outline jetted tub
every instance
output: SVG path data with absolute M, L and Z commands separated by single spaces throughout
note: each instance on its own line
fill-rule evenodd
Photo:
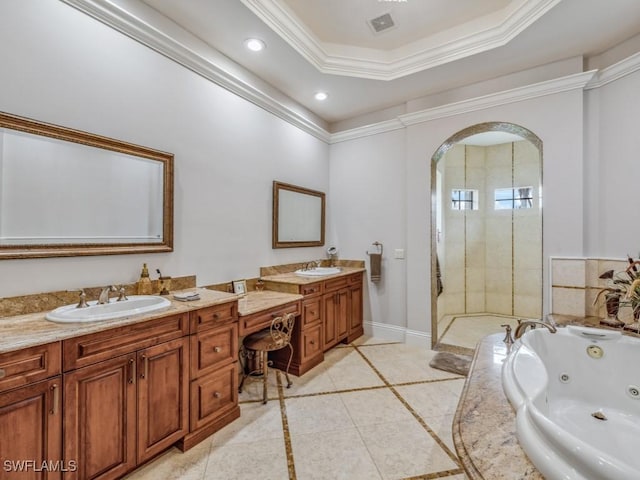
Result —
M 582 327 L 568 326 L 553 334 L 542 328 L 528 331 L 514 345 L 503 366 L 502 381 L 504 392 L 516 411 L 516 429 L 519 442 L 534 465 L 548 480 L 639 480 L 640 474 L 640 339 L 624 336 L 621 332 Z

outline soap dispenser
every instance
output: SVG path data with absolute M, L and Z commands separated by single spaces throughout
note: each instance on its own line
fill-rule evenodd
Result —
M 144 263 L 140 277 L 137 284 L 137 290 L 139 295 L 151 295 L 153 290 L 151 281 L 146 263 Z

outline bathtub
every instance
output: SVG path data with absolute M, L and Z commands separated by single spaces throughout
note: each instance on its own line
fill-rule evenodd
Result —
M 549 480 L 640 480 L 640 339 L 624 336 L 620 332 L 591 328 L 568 326 L 552 334 L 546 329 L 529 330 L 514 345 L 502 368 L 502 382 L 505 393 L 516 412 L 516 430 L 519 443 L 538 470 Z

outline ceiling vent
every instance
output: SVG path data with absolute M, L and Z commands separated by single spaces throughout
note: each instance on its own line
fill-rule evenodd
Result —
M 371 27 L 375 33 L 379 33 L 383 31 L 387 30 L 395 26 L 393 19 L 390 14 L 391 13 L 386 13 L 370 20 L 368 22 Z

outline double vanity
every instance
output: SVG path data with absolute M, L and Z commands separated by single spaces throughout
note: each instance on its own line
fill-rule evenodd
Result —
M 362 334 L 362 296 L 364 267 L 343 267 L 336 273 L 318 275 L 275 272 L 261 276 L 266 289 L 242 295 L 200 288 L 198 301 L 181 302 L 169 297 L 160 297 L 169 303 L 158 310 L 106 320 L 78 323 L 55 323 L 45 319 L 45 312 L 3 318 L 0 322 L 0 431 L 21 433 L 0 439 L 3 462 L 33 460 L 32 470 L 43 478 L 94 478 L 106 479 L 119 478 L 173 445 L 186 451 L 239 416 L 238 395 L 239 364 L 238 353 L 242 337 L 269 326 L 273 318 L 290 312 L 297 316 L 292 340 L 294 352 L 290 373 L 300 375 L 322 362 L 326 351 L 340 342 L 349 342 Z M 284 367 L 288 359 L 274 356 L 274 366 Z

